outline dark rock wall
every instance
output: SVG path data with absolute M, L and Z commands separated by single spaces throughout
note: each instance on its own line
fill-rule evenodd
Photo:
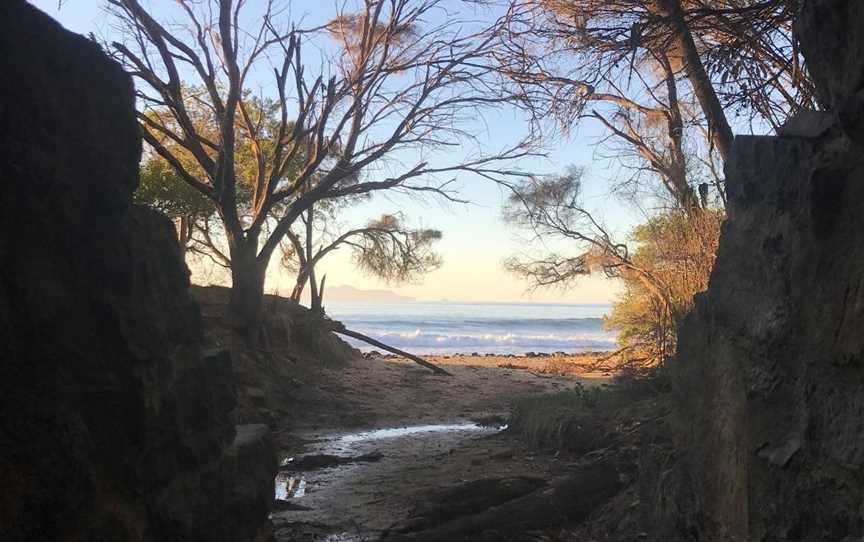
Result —
M 864 4 L 858 0 L 811 0 L 803 5 L 797 28 L 811 69 L 829 113 L 803 113 L 776 137 L 738 137 L 726 171 L 730 206 L 709 290 L 699 298 L 680 334 L 679 355 L 672 369 L 678 377 L 680 426 L 688 452 L 686 488 L 679 488 L 678 509 L 695 508 L 696 526 L 690 535 L 704 540 L 753 541 L 797 540 L 824 541 L 859 540 L 864 533 L 864 302 L 864 149 L 853 119 L 862 113 L 857 95 L 864 80 Z
M 5 0 L 0 5 L 0 295 L 0 540 L 248 540 L 266 536 L 268 502 L 260 497 L 271 492 L 275 460 L 266 431 L 244 429 L 237 439 L 232 413 L 236 400 L 230 356 L 202 353 L 202 325 L 198 309 L 188 294 L 188 271 L 179 255 L 172 224 L 163 215 L 131 205 L 141 151 L 131 80 L 90 41 L 68 32 L 22 0 Z
M 807 67 L 817 87 L 817 91 L 824 106 L 837 111 L 843 107 L 846 101 L 864 86 L 864 33 L 861 28 L 864 23 L 864 3 L 853 0 L 803 0 L 796 18 L 796 33 L 806 55 Z

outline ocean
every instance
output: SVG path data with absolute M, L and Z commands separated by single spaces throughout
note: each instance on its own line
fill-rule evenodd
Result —
M 344 323 L 347 327 L 393 346 L 416 354 L 435 355 L 480 353 L 507 354 L 570 352 L 615 349 L 615 335 L 602 329 L 602 318 L 610 309 L 610 305 L 522 304 L 423 302 L 382 303 L 351 301 L 329 301 L 325 307 L 329 316 Z M 352 345 L 365 351 L 374 350 L 370 345 L 348 338 Z

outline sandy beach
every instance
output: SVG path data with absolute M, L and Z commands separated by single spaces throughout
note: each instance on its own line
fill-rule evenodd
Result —
M 605 368 L 608 364 L 610 352 L 589 352 L 573 353 L 557 352 L 555 353 L 530 353 L 526 355 L 472 354 L 464 354 L 437 356 L 427 356 L 423 358 L 440 366 L 460 366 L 491 367 L 526 371 L 545 375 L 568 376 L 588 379 L 607 378 L 611 376 L 611 371 Z
M 302 397 L 303 413 L 292 421 L 294 427 L 381 427 L 394 424 L 461 419 L 491 415 L 506 415 L 515 400 L 521 397 L 567 389 L 579 382 L 588 385 L 603 383 L 611 379 L 611 372 L 593 369 L 594 365 L 609 353 L 597 352 L 536 356 L 472 355 L 423 356 L 427 360 L 452 373 L 452 377 L 441 376 L 404 358 L 372 352 L 359 356 L 343 365 L 321 367 L 317 375 L 311 377 Z

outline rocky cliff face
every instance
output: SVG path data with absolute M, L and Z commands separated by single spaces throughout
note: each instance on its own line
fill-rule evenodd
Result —
M 864 278 L 864 160 L 861 88 L 864 76 L 864 5 L 858 0 L 804 0 L 797 27 L 808 62 L 828 113 L 805 112 L 791 121 L 778 137 L 738 137 L 727 170 L 729 212 L 710 286 L 683 327 L 676 364 L 683 434 L 690 449 L 686 488 L 679 490 L 678 509 L 695 509 L 698 527 L 692 534 L 706 540 L 859 540 L 864 533 L 864 478 Z
M 171 223 L 163 215 L 131 205 L 141 150 L 131 81 L 94 43 L 66 31 L 22 0 L 8 0 L 0 4 L 0 161 L 3 178 L 0 191 L 0 540 L 264 540 L 276 461 L 265 427 L 235 428 L 232 415 L 236 400 L 230 356 L 203 350 L 200 313 L 188 294 L 188 272 L 179 255 Z

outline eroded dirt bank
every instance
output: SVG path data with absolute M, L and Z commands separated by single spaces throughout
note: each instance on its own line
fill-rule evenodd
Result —
M 430 508 L 444 500 L 481 509 L 491 503 L 469 502 L 473 499 L 508 499 L 534 490 L 568 469 L 570 459 L 554 452 L 545 453 L 532 449 L 501 428 L 516 401 L 523 397 L 571 389 L 580 384 L 589 388 L 606 382 L 600 373 L 580 377 L 549 374 L 550 364 L 542 358 L 485 358 L 455 357 L 434 359 L 454 376 L 438 376 L 412 363 L 392 358 L 356 359 L 343 366 L 324 368 L 315 380 L 307 383 L 305 408 L 298 418 L 283 426 L 276 436 L 284 464 L 276 485 L 281 498 L 296 492 L 303 481 L 302 497 L 283 500 L 273 516 L 277 538 L 283 541 L 310 540 L 375 540 L 411 525 L 447 520 L 429 517 Z M 473 480 L 477 485 L 473 495 L 454 496 L 447 494 Z M 333 465 L 338 458 L 354 458 L 360 461 Z

